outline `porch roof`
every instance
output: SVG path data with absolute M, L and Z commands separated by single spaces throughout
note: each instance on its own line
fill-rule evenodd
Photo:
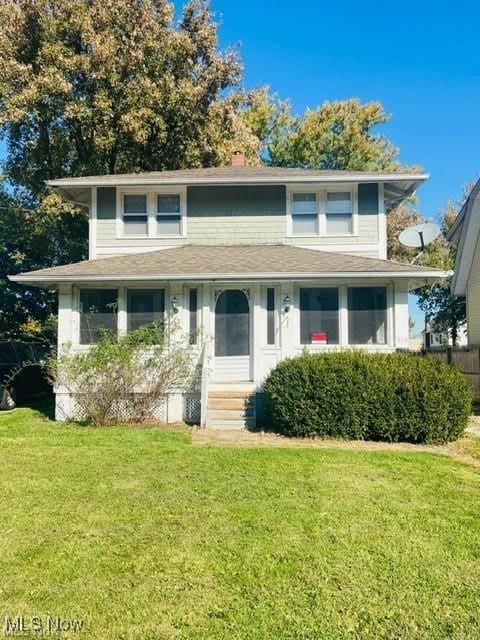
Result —
M 33 271 L 10 277 L 12 281 L 43 286 L 65 282 L 186 280 L 190 281 L 221 280 L 277 280 L 327 278 L 361 278 L 370 277 L 403 278 L 418 280 L 422 284 L 448 276 L 444 271 L 390 261 L 304 248 L 283 244 L 271 245 L 187 245 L 180 247 L 88 260 L 67 265 Z

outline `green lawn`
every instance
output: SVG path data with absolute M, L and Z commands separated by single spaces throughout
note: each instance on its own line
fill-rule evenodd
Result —
M 480 475 L 474 468 L 444 456 L 427 453 L 364 452 L 329 449 L 221 448 L 192 446 L 188 433 L 150 428 L 119 428 L 97 429 L 57 425 L 24 408 L 0 417 L 2 460 L 0 468 L 0 625 L 5 617 L 45 615 L 84 619 L 84 630 L 60 637 L 91 639 L 230 639 L 234 640 L 321 639 L 480 639 Z

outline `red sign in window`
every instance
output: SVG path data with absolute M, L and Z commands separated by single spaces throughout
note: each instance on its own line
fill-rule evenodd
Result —
M 328 342 L 328 334 L 325 332 L 313 332 L 310 334 L 311 344 L 327 344 Z

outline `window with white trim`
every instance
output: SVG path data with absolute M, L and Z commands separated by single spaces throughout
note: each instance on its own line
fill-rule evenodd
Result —
M 316 192 L 293 192 L 291 199 L 291 207 L 292 231 L 294 235 L 315 235 L 319 233 L 318 220 L 318 213 L 317 196 Z
M 326 235 L 347 235 L 352 233 L 352 220 L 353 216 L 352 195 L 350 191 L 340 192 L 327 192 L 325 205 L 326 225 Z
M 182 235 L 181 197 L 179 193 L 162 193 L 156 195 L 156 209 L 157 235 L 162 236 L 168 235 L 171 236 L 177 236 Z
M 147 194 L 122 194 L 122 214 L 124 235 L 148 236 L 148 215 Z

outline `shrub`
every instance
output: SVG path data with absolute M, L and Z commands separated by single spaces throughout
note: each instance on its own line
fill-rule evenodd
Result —
M 104 331 L 99 341 L 84 352 L 63 351 L 58 358 L 50 360 L 49 373 L 54 384 L 65 389 L 75 400 L 78 415 L 73 417 L 85 418 L 93 424 L 100 426 L 117 422 L 142 422 L 152 417 L 156 408 L 169 392 L 186 384 L 193 377 L 194 369 L 188 337 L 178 335 L 175 327 L 167 328 L 153 324 L 144 326 L 119 337 Z
M 302 437 L 315 436 L 373 440 L 436 443 L 452 441 L 460 436 L 466 425 L 471 409 L 471 392 L 463 376 L 454 368 L 438 361 L 409 354 L 368 354 L 359 350 L 324 354 L 303 354 L 298 357 L 281 361 L 264 382 L 269 420 L 273 429 L 285 435 Z

